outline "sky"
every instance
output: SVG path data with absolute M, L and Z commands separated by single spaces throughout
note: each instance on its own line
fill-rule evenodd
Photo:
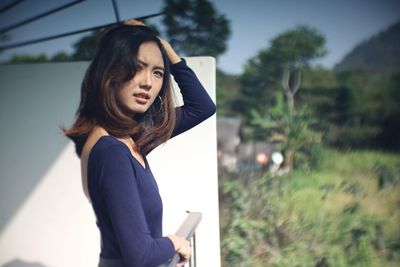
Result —
M 300 24 L 310 26 L 315 28 L 325 35 L 328 54 L 324 57 L 314 62 L 330 69 L 336 64 L 359 43 L 384 30 L 392 24 L 400 21 L 400 0 L 230 0 L 210 0 L 220 14 L 224 14 L 230 22 L 232 34 L 228 42 L 228 47 L 226 52 L 218 58 L 218 67 L 229 74 L 240 74 L 248 60 L 256 55 L 259 50 L 268 48 L 271 40 L 279 34 Z M 106 24 L 116 20 L 111 0 L 88 0 L 70 8 L 9 32 L 10 43 L 18 42 Z M 26 0 L 14 8 L 0 14 L 0 28 L 7 26 L 70 2 L 66 0 Z M 73 43 L 83 36 L 82 34 L 4 51 L 0 55 L 0 61 L 4 61 L 12 55 L 25 53 L 34 54 L 43 53 L 51 55 L 61 51 L 73 52 Z M 121 19 L 131 18 L 160 12 L 163 5 L 163 0 L 116 0 Z M 155 18 L 148 21 L 157 24 L 161 23 L 161 18 Z M 0 2 L 1 7 L 15 0 L 4 0 Z

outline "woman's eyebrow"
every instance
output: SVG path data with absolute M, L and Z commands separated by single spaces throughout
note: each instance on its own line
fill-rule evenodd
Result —
M 146 68 L 149 64 L 139 59 L 138 60 L 139 64 L 145 66 Z M 163 71 L 164 71 L 165 68 L 162 66 L 157 65 L 153 68 L 155 69 L 159 69 Z

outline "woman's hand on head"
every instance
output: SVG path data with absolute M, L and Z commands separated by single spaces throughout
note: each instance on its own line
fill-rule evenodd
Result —
M 159 37 L 160 41 L 167 53 L 169 60 L 171 64 L 175 64 L 181 61 L 181 59 L 180 57 L 175 51 L 169 42 Z
M 180 255 L 181 259 L 181 261 L 175 266 L 178 267 L 183 266 L 189 259 L 191 257 L 192 251 L 191 243 L 184 238 L 180 236 L 174 235 L 169 235 L 168 238 L 170 238 L 174 245 L 175 249 L 176 252 Z
M 177 54 L 173 48 L 170 43 L 162 38 L 158 37 L 160 41 L 167 53 L 169 60 L 171 64 L 175 64 L 181 61 L 181 59 L 179 55 Z M 138 26 L 146 26 L 144 22 L 137 20 L 133 19 L 123 20 L 123 24 L 127 25 Z
M 135 19 L 126 19 L 128 20 L 124 20 L 123 23 L 123 24 L 127 25 L 138 26 L 146 26 L 143 22 Z

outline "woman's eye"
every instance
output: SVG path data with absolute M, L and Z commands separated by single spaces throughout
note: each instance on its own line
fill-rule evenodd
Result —
M 163 73 L 162 71 L 155 71 L 154 74 L 156 77 L 161 78 L 162 78 L 164 74 Z
M 136 72 L 137 71 L 138 72 L 144 69 L 145 68 L 141 65 L 137 66 Z

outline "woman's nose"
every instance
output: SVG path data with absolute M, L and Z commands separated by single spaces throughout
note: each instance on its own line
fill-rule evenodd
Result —
M 152 80 L 151 73 L 146 71 L 144 71 L 141 73 L 140 86 L 143 90 L 144 89 L 148 90 L 151 89 L 152 84 Z

